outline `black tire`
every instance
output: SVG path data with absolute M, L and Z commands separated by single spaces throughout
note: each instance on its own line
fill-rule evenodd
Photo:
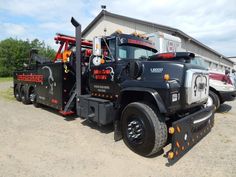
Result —
M 35 90 L 35 89 L 34 87 L 31 94 L 34 94 L 34 98 L 31 99 L 33 100 L 31 100 L 34 106 L 34 107 L 39 108 L 40 106 L 39 102 L 38 104 L 37 101 L 37 94 Z
M 27 105 L 31 103 L 29 96 L 29 95 L 26 89 L 27 89 L 26 86 L 22 86 L 20 90 L 20 94 L 22 102 L 22 103 Z
M 39 108 L 41 105 L 40 104 L 36 102 L 36 98 L 33 102 L 34 107 Z
M 209 92 L 209 96 L 212 100 L 213 101 L 213 105 L 215 105 L 215 109 L 217 110 L 220 106 L 220 100 L 217 94 L 214 92 L 210 90 Z
M 14 88 L 14 97 L 15 97 L 17 101 L 21 102 L 20 90 L 20 86 L 18 85 L 17 84 Z
M 153 109 L 149 105 L 142 103 L 138 102 L 134 102 L 127 105 L 124 109 L 122 113 L 121 120 L 123 139 L 124 143 L 133 151 L 138 154 L 147 157 L 157 153 L 163 148 L 166 143 L 167 139 L 167 127 L 162 116 L 159 114 L 155 113 Z M 138 127 L 137 129 L 137 125 L 139 125 Z M 132 136 L 135 135 L 135 137 Z

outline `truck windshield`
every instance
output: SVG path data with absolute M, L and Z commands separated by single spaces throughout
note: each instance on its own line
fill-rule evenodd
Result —
M 207 65 L 204 60 L 205 59 L 200 58 L 202 57 L 195 56 L 195 57 L 192 61 L 191 59 L 191 64 L 197 65 L 203 67 L 207 69 Z
M 146 59 L 150 56 L 156 54 L 151 50 L 153 49 L 145 49 L 140 47 L 127 45 L 121 45 L 120 47 L 119 45 L 118 54 L 120 59 Z

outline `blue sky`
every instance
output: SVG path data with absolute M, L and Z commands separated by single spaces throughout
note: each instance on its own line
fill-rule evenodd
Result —
M 152 22 L 177 28 L 226 56 L 236 56 L 236 0 L 217 0 L 213 1 L 199 0 L 194 1 L 184 0 L 150 0 L 146 1 L 140 0 L 99 0 L 95 1 L 89 0 L 8 0 L 0 0 L 0 40 L 10 37 L 21 39 L 32 39 L 37 38 L 46 42 L 46 44 L 50 45 L 55 48 L 55 46 L 53 39 L 55 33 L 59 32 L 72 35 L 74 34 L 74 29 L 70 22 L 71 16 L 74 16 L 82 25 L 83 29 L 92 21 L 101 10 L 100 8 L 101 4 L 105 4 L 108 11 L 119 14 Z

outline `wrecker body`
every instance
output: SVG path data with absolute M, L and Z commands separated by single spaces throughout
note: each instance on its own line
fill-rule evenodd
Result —
M 167 153 L 168 159 L 170 163 L 177 161 L 184 154 L 207 134 L 211 129 L 214 123 L 214 106 L 206 106 L 209 90 L 209 75 L 206 69 L 199 66 L 193 65 L 189 62 L 194 58 L 194 53 L 182 52 L 156 54 L 155 46 L 145 36 L 134 34 L 123 34 L 119 31 L 109 36 L 102 36 L 94 37 L 94 41 L 87 41 L 81 38 L 81 26 L 73 17 L 71 23 L 75 26 L 76 37 L 69 36 L 58 34 L 55 38 L 56 42 L 60 44 L 59 49 L 55 57 L 54 61 L 50 61 L 37 55 L 35 51 L 31 51 L 30 63 L 21 70 L 14 72 L 14 94 L 17 100 L 27 104 L 32 103 L 36 106 L 45 105 L 58 110 L 63 115 L 76 114 L 81 118 L 97 123 L 100 126 L 114 123 L 114 135 L 115 140 L 123 139 L 125 143 L 132 151 L 143 156 L 150 156 L 159 152 L 166 144 L 171 143 L 172 147 Z

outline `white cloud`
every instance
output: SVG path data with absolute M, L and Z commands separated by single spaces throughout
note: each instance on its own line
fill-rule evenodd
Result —
M 83 28 L 85 28 L 101 10 L 100 7 L 103 3 L 107 6 L 107 10 L 111 12 L 160 24 L 177 28 L 192 36 L 201 42 L 209 46 L 227 56 L 232 55 L 236 55 L 236 51 L 234 51 L 234 43 L 236 39 L 235 31 L 236 32 L 236 0 L 220 0 L 210 1 L 200 0 L 196 1 L 182 0 L 151 0 L 147 1 L 141 0 L 100 0 L 96 1 L 88 0 L 50 0 L 20 0 L 22 1 L 12 0 L 4 2 L 4 6 L 0 6 L 0 13 L 2 9 L 12 15 L 24 17 L 26 19 L 31 18 L 35 19 L 36 24 L 26 24 L 32 26 L 29 28 L 22 27 L 27 31 L 21 33 L 28 33 L 31 36 L 49 40 L 50 36 L 53 40 L 53 35 L 57 32 L 67 33 L 68 34 L 73 35 L 74 31 L 73 27 L 70 23 L 71 16 L 73 16 L 81 23 Z M 15 25 L 21 25 L 21 23 Z M 24 35 L 25 38 L 27 34 Z
M 4 23 L 0 24 L 0 33 L 3 34 L 13 36 L 20 36 L 25 34 L 26 32 L 26 27 L 23 25 L 16 24 L 10 23 Z

